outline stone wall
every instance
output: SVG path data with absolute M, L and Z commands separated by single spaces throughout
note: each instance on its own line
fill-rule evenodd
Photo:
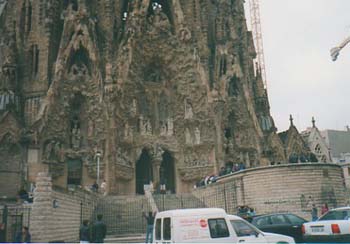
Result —
M 40 173 L 37 179 L 37 187 L 34 194 L 34 202 L 32 207 L 32 211 L 30 227 L 33 242 L 75 242 L 79 240 L 79 230 L 82 219 L 92 219 L 94 209 L 97 204 L 97 200 L 96 196 L 87 192 L 86 193 L 81 191 L 68 192 L 56 189 L 52 189 L 51 177 L 44 173 Z
M 310 206 L 315 203 L 320 212 L 321 205 L 326 202 L 332 208 L 346 205 L 347 201 L 341 167 L 334 164 L 307 164 L 294 164 L 274 166 L 251 169 L 220 178 L 218 182 L 207 186 L 199 188 L 193 191 L 194 195 L 205 203 L 209 207 L 222 207 L 229 213 L 236 214 L 236 207 L 240 205 L 247 205 L 254 208 L 258 214 L 278 212 L 291 212 L 310 220 Z

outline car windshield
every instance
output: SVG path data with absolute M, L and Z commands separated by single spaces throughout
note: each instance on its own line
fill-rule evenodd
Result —
M 245 221 L 241 220 L 230 220 L 231 224 L 235 231 L 238 237 L 247 236 L 256 236 L 261 233 L 256 229 L 256 228 Z
M 350 209 L 345 209 L 347 210 L 333 210 L 329 212 L 320 218 L 319 220 L 346 220 L 350 219 Z

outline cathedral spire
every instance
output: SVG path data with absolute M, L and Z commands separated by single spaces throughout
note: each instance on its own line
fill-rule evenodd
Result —
M 312 127 L 315 128 L 317 126 L 315 124 L 316 122 L 314 117 L 312 117 Z
M 290 119 L 289 117 L 290 122 L 290 126 L 294 126 L 293 121 L 294 120 L 292 115 L 290 113 Z

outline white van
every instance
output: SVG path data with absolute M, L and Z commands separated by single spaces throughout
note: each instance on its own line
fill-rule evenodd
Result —
M 227 215 L 223 209 L 215 208 L 204 208 L 202 209 L 189 209 L 173 210 L 157 213 L 155 220 L 153 234 L 153 243 L 210 243 L 240 243 L 244 242 L 265 243 L 271 242 L 276 243 L 295 243 L 293 238 L 281 235 L 270 234 L 262 232 L 244 220 L 234 215 Z

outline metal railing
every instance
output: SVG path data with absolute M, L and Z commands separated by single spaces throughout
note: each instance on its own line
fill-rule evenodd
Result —
M 21 232 L 23 227 L 30 227 L 30 222 L 31 206 L 29 205 L 9 205 L 11 206 L 4 205 L 0 205 L 0 219 L 1 223 L 3 226 L 3 239 L 5 240 L 0 240 L 0 242 L 4 241 L 5 242 L 16 242 L 16 237 L 19 232 Z

